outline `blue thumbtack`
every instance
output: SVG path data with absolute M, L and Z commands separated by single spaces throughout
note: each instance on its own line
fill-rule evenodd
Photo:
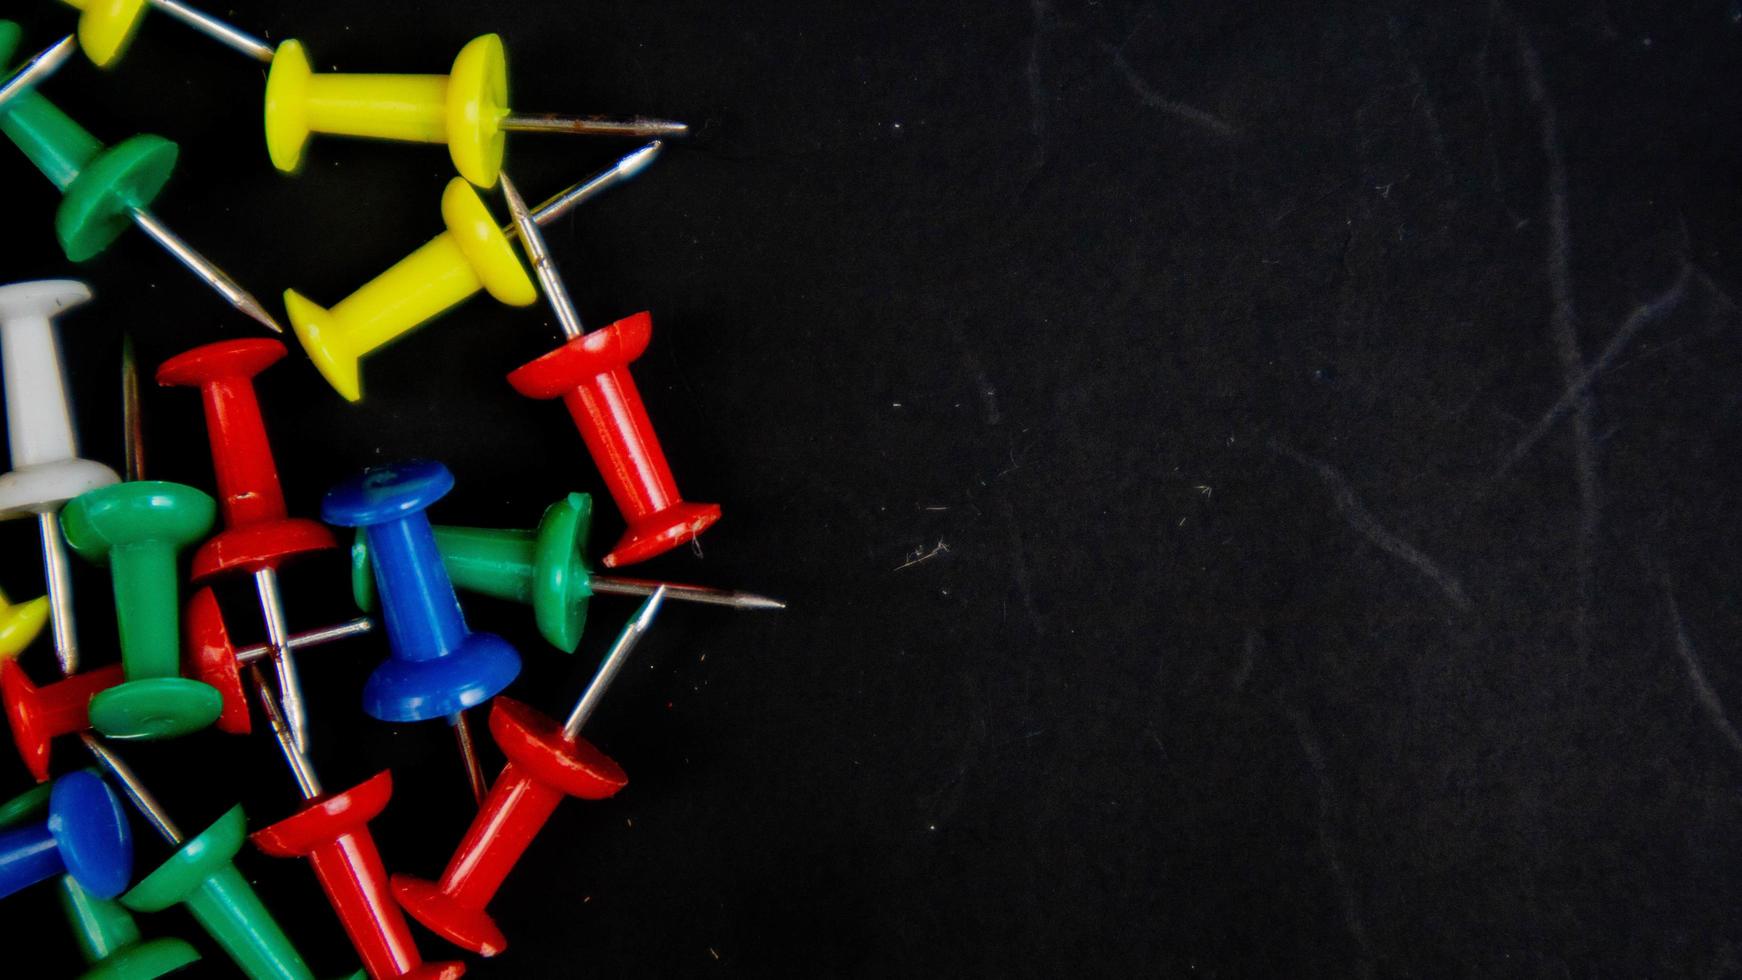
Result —
M 322 503 L 322 518 L 330 524 L 364 529 L 372 563 L 392 656 L 373 672 L 364 689 L 364 710 L 379 720 L 395 722 L 449 718 L 453 723 L 476 799 L 481 801 L 486 787 L 464 711 L 492 698 L 517 678 L 521 660 L 513 647 L 496 634 L 470 632 L 436 544 L 435 536 L 425 510 L 453 488 L 453 474 L 438 461 L 414 461 L 375 467 L 329 491 Z
M 129 830 L 118 800 L 99 777 L 81 770 L 61 777 L 51 789 L 48 817 L 44 821 L 0 833 L 0 898 L 64 873 L 71 875 L 86 891 L 100 898 L 115 898 L 126 888 L 132 869 L 132 845 Z

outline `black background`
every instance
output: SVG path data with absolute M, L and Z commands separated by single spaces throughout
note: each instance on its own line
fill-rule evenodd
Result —
M 685 495 L 726 507 L 698 551 L 666 554 L 638 572 L 763 590 L 791 601 L 783 615 L 672 607 L 587 732 L 632 774 L 619 798 L 563 805 L 492 907 L 512 946 L 473 976 L 1096 974 L 1305 975 L 1735 975 L 1742 972 L 1742 751 L 1735 453 L 1742 447 L 1737 90 L 1742 9 L 1730 0 L 1650 4 L 1005 2 L 1001 3 L 444 3 L 233 0 L 212 10 L 270 38 L 301 37 L 320 69 L 442 71 L 473 34 L 503 33 L 517 109 L 659 114 L 697 122 L 702 135 L 551 232 L 552 247 L 590 324 L 651 308 L 656 339 L 635 370 Z M 156 212 L 268 301 L 290 285 L 329 305 L 439 230 L 437 199 L 452 170 L 442 149 L 316 138 L 296 179 L 270 169 L 259 132 L 259 68 L 154 13 L 119 69 L 72 64 L 44 90 L 105 141 L 148 130 L 179 141 L 185 158 Z M 292 512 L 314 514 L 322 490 L 364 464 L 418 455 L 443 458 L 459 478 L 437 521 L 526 527 L 562 492 L 602 488 L 562 409 L 520 399 L 501 376 L 555 344 L 550 316 L 476 299 L 365 362 L 366 402 L 344 404 L 296 352 L 260 383 Z M 62 323 L 87 454 L 119 464 L 118 337 L 131 330 L 146 368 L 195 343 L 257 332 L 134 233 L 78 271 L 53 246 L 50 187 L 8 150 L 4 279 L 85 276 L 99 300 Z M 332 789 L 393 766 L 397 796 L 375 829 L 391 868 L 434 876 L 466 824 L 470 802 L 442 725 L 387 727 L 360 714 L 356 691 L 385 646 L 368 639 L 303 657 L 317 723 L 314 759 Z M 190 831 L 242 798 L 256 827 L 291 812 L 295 788 L 268 738 L 205 735 L 127 752 Z M 545 647 L 523 608 L 467 598 L 472 625 L 507 635 L 526 656 L 515 695 L 560 714 L 631 604 L 601 598 L 579 657 Z M 246 852 L 240 862 L 322 977 L 355 963 L 306 866 Z M 151 476 L 212 486 L 196 394 L 153 389 L 146 399 Z M 535 199 L 596 169 L 629 145 L 529 134 L 511 138 L 507 169 Z M 46 889 L 9 902 L 0 933 L 43 954 L 45 975 L 71 974 L 75 952 Z M 299 630 L 349 614 L 342 560 L 322 557 L 285 572 L 287 607 Z M 40 590 L 34 526 L 6 524 L 0 582 L 15 598 Z M 91 664 L 110 660 L 107 581 L 82 568 L 78 604 Z M 19 1 L 33 51 L 71 27 L 70 10 Z M 225 597 L 238 635 L 259 635 L 245 586 Z M 198 935 L 180 912 L 150 918 L 148 932 Z M 602 552 L 622 526 L 604 505 L 593 537 Z M 24 660 L 40 681 L 53 673 L 46 640 Z M 142 870 L 165 853 L 140 825 Z M 0 786 L 29 784 L 8 756 Z M 230 969 L 209 943 L 206 976 Z

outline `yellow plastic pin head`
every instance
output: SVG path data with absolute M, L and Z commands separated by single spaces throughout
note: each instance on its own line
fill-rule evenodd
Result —
M 281 171 L 294 171 L 299 167 L 310 132 L 307 110 L 309 84 L 312 72 L 305 50 L 299 41 L 292 39 L 282 43 L 276 51 L 270 66 L 266 86 L 264 108 L 266 142 L 272 163 Z
M 92 62 L 106 68 L 125 51 L 137 29 L 148 4 L 148 0 L 62 0 L 67 4 L 81 10 L 77 32 L 81 48 Z
M 0 662 L 13 659 L 34 641 L 47 622 L 50 610 L 48 597 L 44 596 L 16 605 L 10 603 L 4 595 L 0 593 Z
M 292 288 L 284 293 L 284 302 L 295 333 L 314 365 L 333 388 L 349 401 L 356 402 L 362 398 L 359 365 L 360 355 L 351 342 L 352 333 L 328 310 L 303 297 Z
M 505 134 L 498 124 L 508 112 L 508 100 L 505 51 L 500 35 L 492 33 L 475 38 L 462 49 L 452 67 L 448 82 L 446 111 L 449 149 L 457 170 L 472 183 L 488 188 L 496 183 L 504 155 Z
M 460 178 L 448 183 L 442 198 L 442 215 L 448 230 L 486 290 L 499 301 L 512 306 L 527 306 L 538 299 L 537 289 L 509 241 L 474 189 Z

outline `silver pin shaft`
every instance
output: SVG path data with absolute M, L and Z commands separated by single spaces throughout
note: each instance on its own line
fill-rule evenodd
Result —
M 124 433 L 124 463 L 125 479 L 129 481 L 144 480 L 145 458 L 141 404 L 136 354 L 131 333 L 122 333 L 122 388 Z
M 80 737 L 89 751 L 97 760 L 121 785 L 124 792 L 147 821 L 170 845 L 179 846 L 186 840 L 183 834 L 127 764 L 110 750 L 99 738 L 89 732 L 81 732 Z
M 304 799 L 314 799 L 322 794 L 322 787 L 307 757 L 297 745 L 291 730 L 277 700 L 273 698 L 262 673 L 257 665 L 251 665 L 247 669 L 257 697 L 296 781 Z
M 661 586 L 665 586 L 667 599 L 727 607 L 744 610 L 774 610 L 787 608 L 784 601 L 752 593 L 704 586 L 679 584 L 611 576 L 592 575 L 588 581 L 592 593 L 633 596 L 648 596 Z
M 541 227 L 547 226 L 570 211 L 608 189 L 633 178 L 646 169 L 663 150 L 663 142 L 655 140 L 622 158 L 610 168 L 567 189 L 548 199 L 532 211 L 532 220 Z M 504 234 L 515 234 L 513 223 L 502 228 Z
M 659 586 L 642 605 L 635 616 L 617 637 L 590 684 L 575 705 L 563 727 L 564 736 L 571 740 L 577 737 L 588 719 L 602 700 L 605 693 L 642 637 L 647 632 L 667 593 L 665 586 Z
M 70 562 L 56 512 L 46 511 L 39 514 L 39 528 L 42 545 L 47 592 L 50 605 L 51 630 L 58 663 L 63 674 L 70 675 L 77 672 L 79 664 L 77 635 L 72 606 L 72 588 Z
M 542 234 L 515 185 L 504 171 L 499 177 L 503 194 L 513 218 L 514 225 L 546 298 L 555 315 L 563 335 L 569 339 L 579 338 L 586 332 L 572 299 L 556 268 Z
M 77 49 L 76 37 L 69 35 L 60 41 L 35 55 L 0 86 L 0 106 L 14 98 L 34 89 L 36 85 L 59 70 Z
M 274 58 L 274 49 L 263 41 L 225 22 L 176 0 L 150 0 L 152 5 L 201 33 L 249 57 L 269 64 Z
M 514 132 L 552 133 L 625 137 L 683 138 L 689 134 L 690 127 L 685 122 L 643 117 L 569 116 L 554 114 L 519 114 L 511 113 L 500 120 L 498 125 L 502 130 Z
M 316 646 L 364 634 L 374 630 L 374 621 L 367 617 L 358 617 L 340 624 L 294 634 L 288 638 L 287 647 L 293 651 Z M 270 659 L 273 655 L 273 647 L 269 642 L 238 649 L 235 654 L 238 665 L 249 666 Z
M 134 208 L 131 214 L 136 225 L 198 277 L 221 295 L 235 308 L 277 333 L 283 333 L 283 329 L 261 303 L 234 281 L 227 273 L 189 246 L 148 211 L 142 208 Z
M 451 721 L 463 763 L 476 804 L 481 807 L 487 791 L 487 784 L 478 755 L 469 719 L 465 711 L 460 711 L 451 716 Z
M 282 596 L 275 570 L 269 567 L 257 570 L 254 574 L 255 583 L 265 621 L 269 645 L 273 650 L 272 658 L 276 669 L 280 701 L 296 749 L 302 754 L 308 751 L 308 724 L 306 706 L 299 675 L 289 642 L 289 630 L 282 603 Z

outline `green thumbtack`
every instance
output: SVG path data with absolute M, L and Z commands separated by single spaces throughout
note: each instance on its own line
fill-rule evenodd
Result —
M 175 143 L 153 134 L 139 134 L 108 148 L 34 89 L 17 95 L 0 106 L 0 129 L 64 195 L 55 219 L 57 239 L 70 261 L 82 262 L 104 251 L 131 223 L 145 232 L 240 311 L 277 332 L 283 331 L 263 306 L 217 266 L 191 248 L 147 210 L 172 174 L 179 152 Z M 16 22 L 0 20 L 0 66 L 11 61 L 22 34 Z
M 88 969 L 79 980 L 149 980 L 166 975 L 198 960 L 200 955 L 183 940 L 167 937 L 141 943 L 141 934 L 132 916 L 117 902 L 94 897 L 69 874 L 60 877 L 60 897 Z M 52 784 L 45 783 L 0 806 L 0 830 L 38 818 L 48 805 Z
M 181 902 L 249 977 L 279 980 L 308 980 L 313 976 L 299 954 L 232 861 L 247 836 L 243 809 L 236 805 L 198 836 L 184 843 L 177 852 L 120 898 L 123 905 L 136 911 L 157 912 Z
M 177 553 L 210 530 L 216 509 L 212 498 L 193 487 L 161 481 L 128 481 L 89 491 L 67 503 L 61 515 L 67 543 L 84 558 L 110 566 L 116 602 L 119 636 L 126 681 L 91 698 L 89 716 L 93 728 L 118 739 L 166 738 L 193 732 L 212 724 L 222 711 L 222 697 L 214 687 L 179 675 L 179 610 Z
M 554 646 L 572 653 L 580 641 L 590 597 L 595 594 L 648 596 L 663 583 L 669 598 L 746 609 L 784 609 L 783 602 L 754 594 L 711 588 L 592 574 L 585 560 L 591 513 L 590 495 L 572 492 L 546 510 L 536 530 L 511 530 L 442 526 L 434 527 L 437 546 L 454 587 L 532 606 L 540 633 Z M 358 533 L 352 547 L 352 580 L 354 599 L 363 611 L 374 608 L 374 583 L 365 535 Z

